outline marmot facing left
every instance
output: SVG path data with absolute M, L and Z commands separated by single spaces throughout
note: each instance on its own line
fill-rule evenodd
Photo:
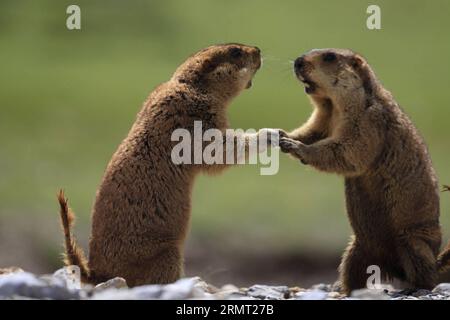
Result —
M 129 133 L 111 159 L 97 193 L 92 218 L 92 230 L 88 262 L 84 257 L 83 253 L 77 246 L 70 232 L 72 215 L 63 194 L 59 195 L 62 221 L 66 240 L 66 264 L 79 265 L 83 281 L 98 283 L 117 276 L 125 278 L 129 286 L 154 283 L 168 283 L 177 280 L 183 272 L 182 252 L 190 218 L 192 188 L 196 175 L 202 171 L 215 172 L 226 167 L 226 165 L 192 164 L 174 164 L 171 158 L 171 151 L 176 142 L 171 142 L 171 136 L 175 129 L 187 129 L 193 137 L 194 121 L 202 121 L 203 130 L 214 128 L 224 131 L 228 126 L 226 111 L 228 104 L 244 89 L 250 87 L 252 78 L 261 65 L 260 50 L 255 47 L 232 43 L 208 47 L 188 58 L 176 71 L 170 80 L 156 88 L 149 96 Z
M 295 74 L 302 83 L 314 106 L 314 112 L 306 124 L 281 139 L 280 146 L 282 150 L 319 170 L 339 174 L 345 177 L 346 206 L 354 236 L 344 255 L 339 269 L 343 292 L 349 294 L 352 290 L 365 287 L 368 277 L 367 266 L 378 265 L 384 278 L 395 277 L 406 281 L 415 288 L 433 288 L 439 272 L 449 263 L 449 249 L 437 261 L 441 240 L 441 231 L 439 221 L 439 189 L 435 173 L 425 143 L 412 123 L 388 91 L 383 88 L 365 59 L 349 50 L 335 49 L 322 49 L 309 52 L 295 60 Z

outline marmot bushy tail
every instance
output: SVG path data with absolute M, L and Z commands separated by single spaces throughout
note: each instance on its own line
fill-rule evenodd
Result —
M 69 208 L 68 203 L 68 199 L 66 198 L 63 190 L 60 190 L 57 196 L 60 207 L 60 211 L 61 223 L 65 238 L 65 247 L 64 262 L 66 266 L 73 265 L 80 267 L 81 280 L 84 282 L 91 282 L 89 274 L 88 263 L 84 253 L 82 249 L 78 245 L 75 238 L 73 236 L 71 230 L 73 226 L 75 218 L 73 211 Z

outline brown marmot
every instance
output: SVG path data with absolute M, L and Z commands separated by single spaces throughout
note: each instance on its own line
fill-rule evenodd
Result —
M 213 173 L 226 168 L 227 164 L 174 164 L 171 158 L 171 152 L 174 145 L 171 136 L 174 130 L 182 128 L 192 133 L 194 129 L 194 121 L 202 121 L 203 130 L 214 128 L 224 131 L 228 126 L 226 113 L 228 104 L 244 89 L 250 87 L 253 76 L 261 65 L 260 50 L 256 47 L 233 43 L 211 46 L 198 52 L 187 59 L 175 72 L 170 80 L 160 85 L 150 94 L 129 133 L 111 159 L 97 193 L 92 218 L 92 231 L 89 247 L 89 260 L 86 259 L 71 234 L 70 228 L 73 217 L 63 193 L 59 194 L 62 221 L 66 242 L 66 265 L 79 265 L 83 282 L 98 283 L 116 276 L 124 277 L 130 286 L 155 283 L 171 283 L 182 275 L 183 264 L 182 251 L 190 219 L 191 195 L 195 176 L 202 171 Z
M 399 278 L 415 288 L 431 289 L 435 284 L 438 276 L 450 262 L 450 247 L 438 258 L 441 241 L 441 231 L 439 221 L 439 188 L 435 172 L 425 143 L 416 128 L 391 95 L 381 84 L 364 58 L 350 50 L 336 49 L 311 50 L 295 60 L 294 67 L 296 76 L 304 85 L 314 107 L 314 111 L 306 124 L 281 139 L 280 146 L 282 150 L 321 171 L 340 174 L 345 177 L 346 208 L 354 234 L 343 256 L 339 270 L 342 289 L 347 294 L 356 289 L 365 287 L 368 278 L 367 267 L 371 265 L 379 265 L 383 279 Z

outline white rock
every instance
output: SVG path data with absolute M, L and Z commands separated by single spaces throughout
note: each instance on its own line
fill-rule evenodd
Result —
M 356 290 L 351 293 L 351 297 L 356 299 L 363 300 L 386 300 L 390 299 L 390 298 L 383 289 L 358 289 L 360 290 Z
M 319 284 L 314 285 L 310 288 L 313 290 L 319 290 L 327 292 L 331 292 L 332 290 L 332 285 L 328 284 L 321 283 Z
M 0 275 L 4 275 L 13 273 L 17 273 L 24 272 L 24 270 L 20 268 L 16 267 L 11 267 L 7 268 L 0 268 Z
M 434 288 L 432 292 L 437 293 L 448 296 L 450 296 L 450 283 L 441 283 Z
M 38 299 L 79 299 L 80 295 L 78 291 L 66 289 L 66 287 L 59 284 L 51 284 L 43 279 L 41 279 L 30 273 L 22 272 L 20 273 L 12 273 L 4 275 L 0 275 L 0 296 L 6 298 L 15 297 L 19 296 Z
M 338 292 L 332 291 L 330 292 L 328 292 L 327 297 L 333 299 L 338 299 L 343 297 L 343 295 Z
M 92 298 L 94 300 L 145 300 L 160 299 L 162 294 L 163 286 L 157 285 L 146 285 L 144 286 L 140 286 L 129 289 L 125 288 L 117 289 L 112 287 L 107 289 L 94 291 Z
M 254 301 L 257 300 L 261 300 L 253 297 L 247 296 L 245 294 L 239 293 L 233 293 L 229 295 L 223 298 L 223 297 L 218 296 L 216 299 L 223 300 L 223 299 L 228 300 L 250 300 Z
M 140 286 L 129 289 L 121 288 L 122 289 L 111 288 L 98 292 L 94 292 L 92 299 L 97 300 L 140 300 L 160 299 L 164 300 L 183 299 L 192 299 L 207 298 L 207 295 L 200 289 L 195 287 L 195 284 L 198 283 L 198 278 L 185 278 L 179 280 L 174 283 L 165 285 L 148 285 Z
M 108 289 L 113 288 L 115 289 L 128 288 L 127 284 L 125 279 L 120 277 L 116 277 L 114 278 L 109 280 L 105 282 L 99 284 L 94 287 L 93 290 L 95 292 L 99 292 Z
M 413 296 L 406 296 L 400 300 L 422 300 L 418 298 Z
M 225 291 L 229 291 L 238 292 L 240 291 L 239 288 L 231 284 L 227 284 L 223 286 L 219 289 L 220 292 Z
M 198 283 L 199 278 L 195 277 L 196 278 L 187 278 L 181 279 L 171 284 L 165 285 L 160 299 L 167 299 L 171 300 L 176 299 L 183 299 L 198 298 L 205 297 L 205 293 L 200 289 L 194 286 Z
M 213 294 L 213 298 L 216 299 L 241 299 L 244 297 L 246 297 L 245 294 L 240 292 L 239 288 L 233 285 L 229 284 L 222 286 L 217 292 Z
M 300 292 L 296 294 L 295 298 L 298 300 L 324 300 L 327 298 L 328 294 L 328 293 L 322 290 L 311 290 L 313 291 Z
M 247 289 L 246 293 L 248 296 L 260 299 L 276 300 L 289 298 L 290 293 L 289 288 L 286 286 L 273 286 L 259 285 L 255 285 Z
M 218 289 L 218 288 L 206 282 L 199 277 L 194 277 L 192 278 L 195 282 L 194 287 L 199 289 L 203 292 L 206 293 L 213 294 L 217 293 L 223 289 Z
M 137 298 L 132 292 L 132 290 L 125 289 L 121 289 L 109 288 L 111 289 L 106 289 L 98 292 L 94 292 L 94 293 L 91 298 L 93 300 L 137 300 Z
M 22 285 L 24 284 L 29 285 L 33 285 L 37 286 L 39 285 L 43 285 L 46 283 L 43 281 L 38 279 L 34 274 L 26 272 L 21 272 L 23 273 L 11 273 L 0 275 L 0 287 L 2 287 L 6 285 Z

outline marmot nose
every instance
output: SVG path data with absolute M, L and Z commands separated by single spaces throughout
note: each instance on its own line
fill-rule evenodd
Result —
M 258 70 L 261 66 L 261 50 L 257 47 L 253 47 L 253 49 L 254 49 L 252 53 L 253 59 L 256 63 L 256 67 Z
M 252 52 L 251 53 L 253 56 L 260 57 L 261 53 L 261 50 L 257 47 L 256 46 L 252 48 L 254 49 L 250 51 Z
M 295 70 L 296 70 L 300 71 L 304 66 L 304 59 L 302 55 L 301 57 L 299 57 L 295 60 L 294 65 Z

